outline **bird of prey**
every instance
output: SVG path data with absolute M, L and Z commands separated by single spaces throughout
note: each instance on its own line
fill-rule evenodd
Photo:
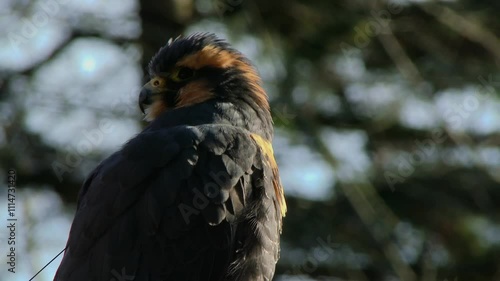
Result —
M 72 224 L 64 257 L 53 280 L 60 281 L 185 281 L 272 280 L 279 255 L 279 241 L 286 205 L 272 146 L 273 126 L 267 96 L 261 85 L 261 78 L 249 60 L 223 40 L 210 33 L 197 33 L 190 36 L 170 40 L 152 59 L 149 65 L 150 81 L 145 84 L 139 95 L 139 105 L 149 123 L 143 131 L 129 141 L 118 151 L 100 163 L 84 182 L 79 195 L 76 214 Z

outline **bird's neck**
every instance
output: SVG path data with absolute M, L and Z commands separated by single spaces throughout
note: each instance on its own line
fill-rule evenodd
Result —
M 217 101 L 215 105 L 218 120 L 214 122 L 229 123 L 235 126 L 245 128 L 250 132 L 259 135 L 268 140 L 272 140 L 273 132 L 272 120 L 270 112 L 267 108 L 263 108 L 251 101 L 247 101 L 241 99 L 237 100 L 225 100 Z
M 155 130 L 183 125 L 187 125 L 194 126 L 206 124 L 226 124 L 244 128 L 250 132 L 259 135 L 268 140 L 272 140 L 273 132 L 271 114 L 267 108 L 262 108 L 250 100 L 234 99 L 221 99 L 215 98 L 215 99 L 199 104 L 167 111 L 158 116 L 145 130 Z
M 213 90 L 215 94 L 216 106 L 220 114 L 222 119 L 227 121 L 236 126 L 245 128 L 251 132 L 257 134 L 270 141 L 273 135 L 272 119 L 267 95 L 261 85 L 261 80 L 255 69 L 249 64 L 242 62 L 245 66 L 246 71 L 240 71 L 236 70 L 233 74 L 230 70 L 224 74 L 222 80 L 217 83 Z

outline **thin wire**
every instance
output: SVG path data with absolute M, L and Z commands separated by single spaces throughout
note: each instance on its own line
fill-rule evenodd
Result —
M 67 249 L 65 248 L 60 252 L 51 260 L 41 269 L 30 279 L 28 280 L 31 281 L 42 271 L 51 263 Z

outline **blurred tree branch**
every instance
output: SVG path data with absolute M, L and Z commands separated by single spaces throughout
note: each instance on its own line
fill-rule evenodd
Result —
M 441 6 L 437 4 L 426 4 L 428 3 L 419 5 L 420 8 L 427 13 L 433 16 L 440 22 L 464 37 L 481 45 L 493 55 L 497 61 L 500 61 L 500 40 L 490 31 L 485 27 L 480 24 L 457 13 L 450 8 Z

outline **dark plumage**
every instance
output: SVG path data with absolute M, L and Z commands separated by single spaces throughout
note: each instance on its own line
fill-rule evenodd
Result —
M 271 145 L 273 131 L 269 106 L 258 75 L 247 59 L 213 34 L 196 34 L 189 37 L 176 39 L 160 50 L 150 63 L 151 81 L 144 86 L 139 99 L 140 105 L 147 113 L 146 118 L 153 122 L 139 134 L 125 144 L 123 148 L 106 159 L 89 175 L 80 192 L 77 211 L 73 222 L 64 257 L 54 279 L 58 281 L 165 280 L 180 281 L 271 280 L 279 254 L 279 238 L 282 218 L 287 210 Z

